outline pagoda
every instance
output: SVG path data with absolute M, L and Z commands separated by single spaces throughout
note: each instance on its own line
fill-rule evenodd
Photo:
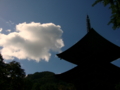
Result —
M 110 63 L 113 61 L 119 58 L 120 58 L 120 54 L 117 52 L 120 52 L 120 47 L 118 46 L 117 46 L 106 39 L 99 34 L 92 28 L 91 28 L 89 16 L 87 14 L 87 34 L 80 40 L 74 45 L 65 51 L 56 55 L 61 59 L 63 59 L 74 64 L 77 64 L 77 67 L 74 68 L 61 74 L 55 74 L 56 78 L 60 79 L 67 82 L 72 83 L 75 85 L 77 90 L 100 90 L 104 89 L 109 90 L 115 90 L 115 85 L 120 82 L 120 68 Z

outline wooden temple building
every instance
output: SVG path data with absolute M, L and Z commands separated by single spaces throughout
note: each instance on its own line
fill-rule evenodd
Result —
M 75 85 L 77 90 L 104 90 L 102 89 L 109 90 L 115 90 L 115 85 L 120 82 L 120 68 L 110 63 L 113 61 L 119 58 L 120 58 L 120 47 L 114 44 L 107 40 L 99 34 L 92 28 L 91 29 L 90 20 L 88 16 L 87 17 L 87 34 L 79 41 L 74 45 L 67 50 L 59 54 L 57 54 L 58 57 L 72 63 L 77 64 L 77 67 L 74 68 L 61 74 L 55 74 L 56 78 L 60 79 L 67 82 L 72 83 Z

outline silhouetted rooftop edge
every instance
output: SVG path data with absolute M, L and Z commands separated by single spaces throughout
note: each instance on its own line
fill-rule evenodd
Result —
M 120 47 L 112 43 L 103 37 L 99 34 L 92 28 L 85 36 L 74 45 L 65 51 L 59 54 L 57 54 L 58 57 L 65 60 L 75 64 L 80 65 L 87 62 L 90 63 L 96 62 L 97 63 L 101 63 L 105 62 L 104 63 L 113 61 L 114 60 L 119 58 L 120 56 L 120 54 L 117 52 L 120 52 Z

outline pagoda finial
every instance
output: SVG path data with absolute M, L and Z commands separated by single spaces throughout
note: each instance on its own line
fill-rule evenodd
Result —
M 87 33 L 90 31 L 91 27 L 89 16 L 87 14 L 87 20 L 86 18 L 87 24 Z

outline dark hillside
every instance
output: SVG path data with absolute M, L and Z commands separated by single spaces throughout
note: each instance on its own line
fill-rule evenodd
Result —
M 47 72 L 37 72 L 33 74 L 29 74 L 25 79 L 25 90 L 76 90 L 73 84 L 64 82 L 55 78 L 55 74 L 51 72 L 45 71 Z

